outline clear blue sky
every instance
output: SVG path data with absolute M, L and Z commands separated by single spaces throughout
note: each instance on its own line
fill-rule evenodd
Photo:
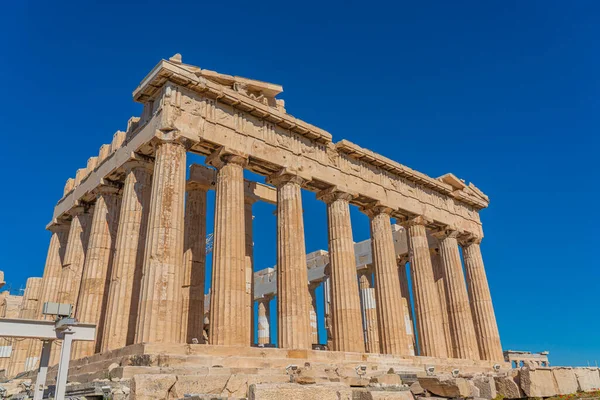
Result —
M 481 215 L 486 236 L 482 246 L 504 349 L 549 350 L 553 364 L 586 365 L 600 359 L 598 221 L 598 156 L 600 39 L 600 3 L 596 1 L 558 2 L 554 1 L 362 2 L 297 2 L 297 8 L 284 2 L 146 2 L 106 5 L 83 2 L 5 1 L 0 18 L 0 74 L 3 78 L 0 112 L 2 184 L 0 238 L 0 265 L 13 289 L 22 286 L 28 276 L 41 276 L 50 235 L 44 229 L 66 181 L 119 129 L 125 129 L 128 117 L 140 114 L 141 106 L 132 102 L 131 92 L 158 61 L 180 51 L 185 62 L 213 70 L 282 84 L 288 112 L 332 133 L 335 141 L 345 138 L 435 177 L 450 171 L 475 184 L 491 197 L 491 205 Z M 256 206 L 255 242 L 257 270 L 275 263 L 275 223 L 272 206 Z M 304 193 L 307 251 L 327 247 L 325 207 L 310 193 Z M 368 238 L 368 219 L 352 210 L 355 241 Z

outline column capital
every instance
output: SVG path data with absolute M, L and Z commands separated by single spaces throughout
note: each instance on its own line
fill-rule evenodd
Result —
M 120 194 L 122 186 L 119 183 L 105 180 L 103 179 L 101 184 L 92 190 L 92 192 L 96 197 L 96 198 L 102 195 L 110 194 L 114 194 L 116 195 Z
M 401 222 L 401 226 L 407 228 L 418 225 L 426 226 L 434 222 L 430 219 L 424 216 L 420 215 L 421 216 L 416 216 L 406 220 L 406 221 Z
M 447 238 L 458 238 L 462 233 L 462 231 L 456 228 L 457 227 L 447 226 L 439 231 L 433 232 L 431 235 L 439 240 L 443 240 Z
M 396 260 L 399 268 L 400 267 L 404 267 L 409 261 L 409 255 L 408 253 L 406 254 L 398 255 L 396 258 Z
M 460 246 L 467 246 L 473 244 L 480 244 L 483 238 L 479 236 L 469 233 L 467 233 L 462 235 L 458 238 Z
M 78 201 L 76 205 L 66 212 L 69 216 L 74 217 L 84 213 L 88 213 L 92 211 L 94 205 L 91 203 L 80 201 Z
M 317 199 L 324 201 L 327 205 L 337 200 L 341 200 L 350 201 L 356 197 L 354 194 L 344 191 L 339 190 L 337 186 L 334 186 L 327 189 L 322 190 L 317 193 Z
M 151 174 L 154 169 L 154 164 L 151 159 L 146 157 L 142 158 L 138 155 L 134 153 L 134 154 L 130 160 L 124 163 L 122 167 L 125 173 L 128 173 L 136 169 L 143 169 L 148 170 Z
M 193 181 L 189 181 L 189 179 L 186 183 L 186 192 L 199 191 L 207 191 L 210 189 L 211 185 L 203 182 Z
M 364 206 L 365 207 L 361 207 L 361 211 L 366 214 L 369 218 L 372 218 L 380 214 L 385 214 L 389 216 L 391 216 L 393 209 L 389 207 L 381 205 L 382 204 L 378 201 L 377 201 Z
M 64 224 L 53 222 L 55 223 L 50 224 L 46 229 L 53 233 L 64 232 L 68 232 L 70 228 L 70 224 Z
M 267 177 L 266 182 L 276 187 L 279 187 L 291 182 L 301 186 L 308 181 L 303 178 L 296 171 L 287 168 L 283 168 L 275 173 Z
M 206 157 L 205 163 L 214 167 L 219 170 L 224 166 L 229 163 L 239 165 L 243 167 L 246 167 L 248 163 L 248 155 L 234 150 L 223 147 L 219 147 L 219 148 Z
M 193 144 L 191 140 L 184 136 L 182 136 L 180 131 L 175 129 L 168 129 L 160 130 L 162 129 L 157 129 L 151 142 L 153 146 L 157 147 L 163 144 L 171 143 L 172 144 L 176 144 L 184 147 L 187 151 Z

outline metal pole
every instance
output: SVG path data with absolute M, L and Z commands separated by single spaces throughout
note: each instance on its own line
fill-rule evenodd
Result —
M 43 340 L 42 352 L 40 357 L 40 361 L 37 378 L 34 390 L 34 400 L 42 400 L 47 376 L 47 372 L 49 361 L 52 343 L 52 341 L 48 340 Z
M 59 366 L 58 373 L 56 381 L 55 400 L 64 400 L 65 396 L 67 380 L 69 368 L 69 364 L 71 349 L 73 330 L 69 327 L 62 332 L 64 336 L 59 362 Z

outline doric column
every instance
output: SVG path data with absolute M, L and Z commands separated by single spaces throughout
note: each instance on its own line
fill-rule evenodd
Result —
M 185 207 L 184 265 L 182 295 L 182 303 L 181 342 L 186 343 L 192 343 L 192 339 L 196 338 L 199 343 L 204 343 L 203 333 L 204 323 L 204 296 L 206 252 L 206 219 L 207 187 L 195 182 L 187 182 L 187 198 Z
M 255 198 L 245 197 L 244 208 L 245 230 L 245 272 L 246 270 L 245 279 L 246 300 L 247 314 L 249 318 L 250 334 L 249 341 L 251 346 L 254 342 L 254 296 L 253 292 L 254 284 L 253 257 L 254 242 L 253 241 L 253 221 L 252 206 L 255 202 Z
M 499 361 L 503 360 L 503 354 L 496 320 L 487 279 L 480 248 L 480 239 L 472 237 L 462 243 L 463 257 L 465 265 L 467 285 L 469 293 L 471 309 L 474 322 L 474 326 L 479 347 L 481 359 L 495 361 Z
M 475 360 L 480 360 L 477 344 L 465 281 L 458 245 L 457 239 L 459 231 L 451 229 L 447 229 L 440 232 L 436 232 L 434 235 L 439 241 L 441 266 L 443 270 L 445 283 L 449 326 L 452 339 L 452 349 L 448 349 L 449 356 L 466 359 Z
M 28 278 L 25 291 L 23 297 L 23 302 L 19 314 L 19 318 L 24 319 L 37 319 L 38 303 L 40 297 L 42 284 L 42 278 Z M 9 363 L 7 377 L 13 377 L 18 374 L 25 371 L 25 362 L 27 358 L 27 352 L 32 341 L 37 341 L 37 339 L 19 339 L 13 341 L 13 351 Z
M 271 299 L 268 297 L 258 300 L 258 344 L 261 345 L 270 344 L 270 325 L 269 321 L 270 315 L 270 308 L 269 303 Z
M 397 257 L 398 273 L 400 285 L 400 289 L 402 298 L 402 304 L 404 311 L 405 321 L 404 326 L 406 331 L 409 350 L 409 355 L 415 355 L 415 350 L 417 346 L 414 331 L 413 317 L 411 303 L 406 265 L 409 259 L 408 255 L 402 255 Z
M 405 317 L 401 291 L 398 281 L 397 265 L 390 217 L 391 209 L 382 207 L 374 207 L 366 211 L 371 220 L 371 244 L 376 286 L 377 313 L 378 317 L 381 352 L 385 354 L 410 355 L 409 340 L 406 333 Z
M 420 216 L 405 222 L 408 239 L 412 281 L 413 285 L 413 295 L 415 302 L 415 307 L 420 350 L 418 355 L 437 357 L 448 357 L 443 329 L 441 312 L 439 308 L 439 298 L 433 277 L 433 271 L 426 232 L 426 226 L 428 222 L 425 218 Z
M 162 140 L 156 144 L 154 173 L 153 174 L 145 253 L 135 342 L 179 342 L 181 330 L 181 279 L 183 263 L 184 229 L 184 208 L 186 165 L 186 147 L 176 140 Z
M 437 288 L 440 305 L 444 335 L 449 357 L 454 357 L 448 310 L 448 298 L 446 294 L 446 282 L 444 268 L 442 267 L 439 248 L 430 249 L 432 262 L 434 279 L 436 288 Z
M 72 218 L 69 231 L 61 275 L 57 299 L 59 303 L 71 304 L 75 310 L 80 288 L 82 274 L 89 238 L 93 208 L 87 205 L 75 207 L 71 211 Z
M 370 281 L 366 273 L 360 273 L 359 284 L 360 288 L 361 302 L 363 314 L 363 321 L 365 344 L 366 353 L 381 353 L 376 302 L 375 289 L 371 287 Z
M 107 351 L 117 349 L 134 343 L 135 334 L 139 303 L 150 202 L 152 178 L 152 162 L 131 161 L 124 165 L 126 175 L 124 183 L 121 207 L 115 247 L 115 253 L 108 293 L 108 300 L 104 332 L 102 343 L 102 350 Z
M 323 289 L 324 315 L 326 335 L 326 339 L 327 347 L 330 351 L 333 347 L 332 340 L 332 336 L 331 299 L 331 288 L 330 269 L 330 265 L 328 264 L 325 269 L 325 278 L 323 281 Z
M 250 329 L 247 302 L 246 287 L 244 195 L 243 170 L 247 162 L 246 158 L 242 156 L 228 153 L 221 149 L 209 156 L 206 162 L 218 169 L 216 187 L 214 228 L 213 263 L 210 308 L 209 343 L 215 345 L 248 345 L 250 335 Z
M 331 273 L 331 300 L 332 332 L 333 350 L 352 352 L 365 352 L 364 338 L 362 330 L 359 290 L 356 273 L 356 265 L 349 207 L 350 194 L 341 192 L 334 189 L 327 189 L 317 196 L 327 203 L 329 250 Z
M 118 187 L 111 185 L 101 185 L 96 190 L 96 201 L 92 221 L 88 247 L 82 275 L 81 286 L 75 315 L 78 321 L 96 325 L 96 341 L 78 341 L 74 343 L 72 358 L 77 359 L 89 356 L 100 351 L 100 347 L 104 324 L 107 298 L 107 283 L 110 279 L 116 240 L 121 199 Z
M 303 179 L 293 174 L 282 172 L 270 177 L 270 182 L 277 187 L 277 288 L 278 310 L 278 344 L 279 348 L 302 349 L 312 349 L 312 337 L 310 327 L 310 320 L 308 279 L 304 233 L 304 227 L 302 211 L 301 186 Z
M 312 340 L 312 344 L 319 344 L 318 325 L 317 308 L 316 289 L 319 284 L 310 284 L 309 287 L 310 298 L 309 301 L 309 315 L 311 336 Z

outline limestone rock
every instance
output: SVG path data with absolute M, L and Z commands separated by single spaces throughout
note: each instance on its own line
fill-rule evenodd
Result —
M 558 394 L 560 395 L 571 394 L 576 393 L 579 387 L 577 378 L 573 369 L 571 368 L 553 368 L 552 372 L 557 385 Z
M 399 375 L 398 375 L 394 373 L 388 374 L 390 373 L 386 374 L 385 374 L 377 376 L 371 378 L 371 383 L 375 383 L 385 385 L 400 385 L 402 384 L 402 380 Z
M 599 372 L 597 368 L 575 368 L 574 371 L 578 382 L 579 390 L 586 392 L 600 389 L 600 377 Z
M 436 395 L 444 397 L 461 397 L 465 398 L 471 396 L 471 388 L 464 378 L 456 378 L 446 375 L 441 375 L 439 376 L 419 378 L 419 382 L 422 388 Z
M 514 375 L 510 374 L 507 376 L 498 376 L 494 377 L 496 388 L 497 394 L 502 396 L 508 399 L 515 399 L 525 397 L 525 395 L 521 389 L 518 383 L 518 374 Z
M 520 370 L 520 385 L 527 397 L 549 397 L 554 396 L 559 392 L 551 369 L 547 368 L 539 369 L 524 368 Z
M 424 393 L 426 392 L 424 390 L 418 381 L 417 381 L 410 385 L 410 390 L 414 396 L 425 394 Z
M 320 400 L 352 400 L 352 390 L 345 385 L 340 383 L 327 383 L 311 385 L 302 385 L 291 383 L 286 383 L 282 384 L 256 384 L 250 385 L 249 390 L 248 400 L 278 400 L 282 399 L 291 400 L 319 399 Z
M 469 397 L 474 398 L 480 398 L 480 391 L 478 387 L 476 386 L 472 380 L 467 380 L 467 382 L 471 391 L 471 393 Z
M 353 394 L 353 400 L 414 400 L 413 394 L 408 390 L 404 390 L 402 391 L 369 391 L 357 393 L 356 390 Z
M 477 376 L 472 379 L 473 384 L 479 389 L 479 397 L 484 398 L 489 400 L 495 398 L 497 394 L 495 382 L 493 377 L 483 376 Z
M 169 398 L 169 393 L 173 387 L 177 380 L 176 375 L 166 375 L 138 374 L 140 375 L 135 375 L 131 381 L 131 396 L 136 400 L 152 400 L 165 399 Z

